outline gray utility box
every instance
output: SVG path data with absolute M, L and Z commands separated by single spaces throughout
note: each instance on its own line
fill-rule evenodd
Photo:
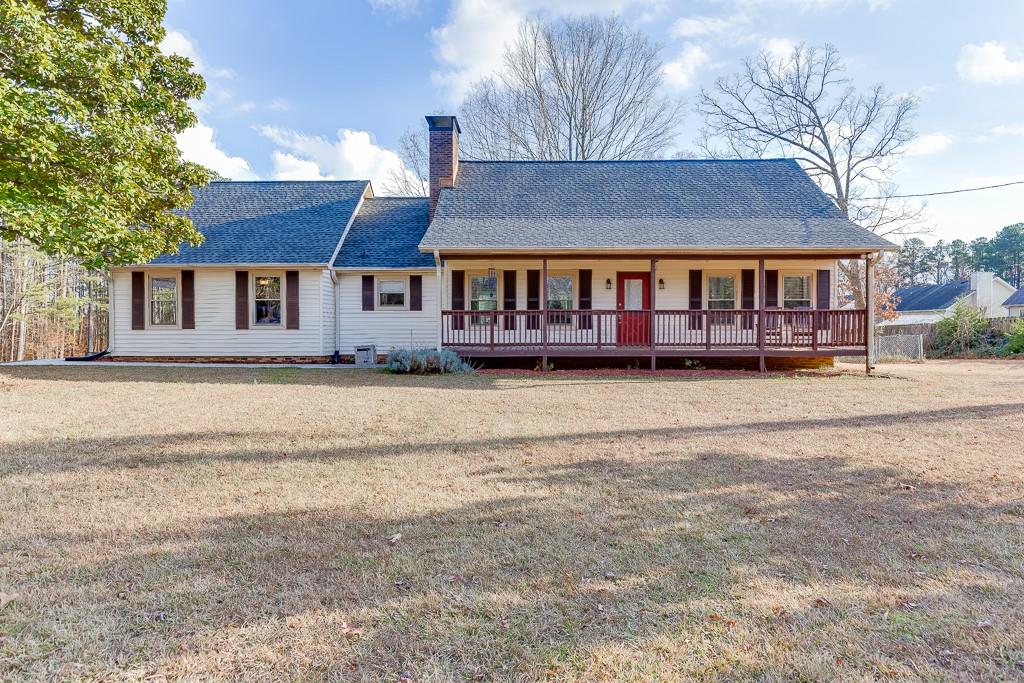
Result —
M 358 366 L 371 366 L 376 365 L 377 361 L 376 345 L 362 345 L 355 347 L 355 364 Z

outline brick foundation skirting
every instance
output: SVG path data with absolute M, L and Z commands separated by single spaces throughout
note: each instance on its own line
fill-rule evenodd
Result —
M 329 364 L 331 356 L 257 356 L 253 357 L 243 356 L 105 356 L 95 362 L 137 362 L 202 363 L 245 364 Z

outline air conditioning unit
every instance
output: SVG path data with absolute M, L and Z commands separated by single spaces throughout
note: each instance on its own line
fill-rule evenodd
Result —
M 377 356 L 376 345 L 369 345 L 355 346 L 355 364 L 358 366 L 374 366 L 377 362 Z

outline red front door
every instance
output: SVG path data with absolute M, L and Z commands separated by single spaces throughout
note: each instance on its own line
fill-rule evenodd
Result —
M 643 272 L 631 273 L 619 272 L 617 276 L 617 305 L 618 313 L 617 337 L 619 345 L 630 346 L 648 346 L 650 342 L 650 273 Z

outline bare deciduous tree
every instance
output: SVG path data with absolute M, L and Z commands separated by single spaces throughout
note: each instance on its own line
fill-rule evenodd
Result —
M 710 157 L 760 158 L 769 155 L 793 156 L 851 220 L 882 236 L 894 237 L 923 232 L 923 204 L 914 205 L 896 198 L 893 170 L 914 135 L 911 125 L 918 104 L 915 97 L 888 93 L 880 84 L 859 92 L 845 75 L 845 68 L 836 48 L 799 45 L 786 57 L 779 58 L 765 52 L 744 61 L 741 72 L 717 80 L 711 89 L 702 89 L 696 109 L 704 116 L 704 127 L 697 145 Z M 857 262 L 844 262 L 840 264 L 857 306 L 865 305 L 862 274 Z
M 425 122 L 418 128 L 407 128 L 400 138 L 397 152 L 403 163 L 403 168 L 390 171 L 382 189 L 384 194 L 392 196 L 416 196 L 427 197 L 429 188 L 425 180 L 428 176 L 429 166 L 428 134 Z
M 460 108 L 465 134 L 462 146 L 466 158 L 553 160 L 628 159 L 660 157 L 672 143 L 683 114 L 682 102 L 662 95 L 661 47 L 615 18 L 588 16 L 556 20 L 528 19 L 520 25 L 518 37 L 506 50 L 503 69 L 495 76 L 476 83 Z

